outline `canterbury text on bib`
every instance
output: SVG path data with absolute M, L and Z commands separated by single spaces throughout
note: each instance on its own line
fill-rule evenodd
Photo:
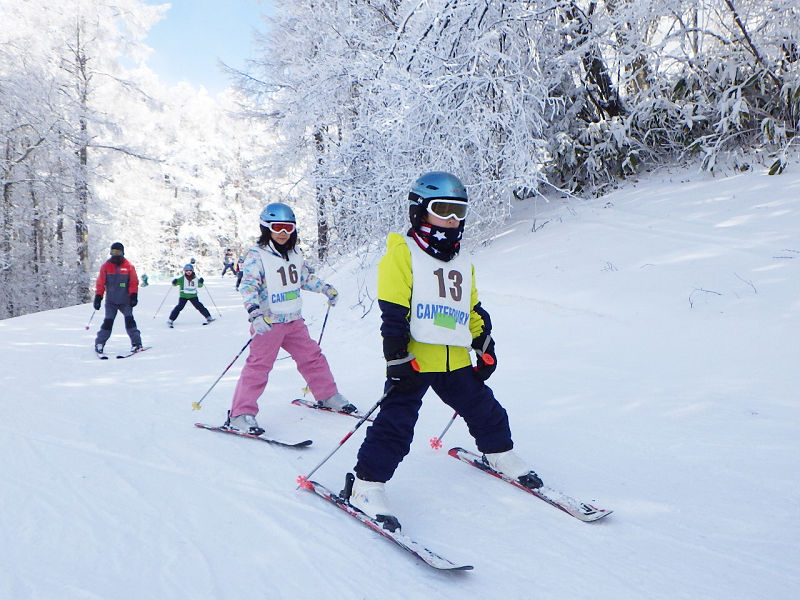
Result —
M 303 258 L 299 253 L 291 252 L 289 262 L 265 250 L 258 248 L 264 269 L 269 307 L 270 311 L 275 314 L 287 314 L 301 311 L 302 302 L 300 292 Z
M 457 256 L 447 263 L 427 255 L 410 237 L 405 239 L 410 250 L 413 276 L 413 284 L 411 300 L 410 331 L 412 337 L 419 342 L 434 344 L 470 347 L 472 338 L 469 327 L 472 280 L 472 264 L 466 257 Z

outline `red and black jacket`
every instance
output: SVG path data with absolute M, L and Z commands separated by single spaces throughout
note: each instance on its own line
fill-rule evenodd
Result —
M 128 304 L 130 295 L 138 292 L 138 279 L 135 268 L 127 259 L 123 258 L 122 262 L 118 265 L 108 260 L 101 267 L 96 283 L 96 294 L 102 296 L 106 293 L 106 302 L 110 302 L 113 304 Z

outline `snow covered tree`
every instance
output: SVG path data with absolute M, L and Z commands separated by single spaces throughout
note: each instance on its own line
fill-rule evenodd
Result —
M 4 196 L 3 221 L 3 254 L 0 258 L 0 283 L 5 291 L 0 317 L 88 300 L 91 273 L 89 242 L 93 181 L 103 177 L 104 152 L 124 149 L 112 143 L 115 121 L 97 105 L 94 96 L 106 86 L 120 85 L 122 71 L 117 62 L 125 46 L 130 52 L 161 10 L 133 0 L 111 3 L 90 0 L 60 3 L 29 2 L 2 7 L 4 26 L 0 33 L 0 46 L 4 59 L 0 68 L 0 88 L 4 97 L 0 110 L 0 140 L 5 150 L 2 168 Z
M 261 55 L 241 82 L 279 129 L 282 148 L 273 148 L 268 160 L 277 168 L 295 172 L 301 198 L 313 194 L 318 208 L 319 246 L 355 247 L 374 236 L 368 215 L 391 215 L 395 226 L 403 224 L 402 199 L 410 181 L 422 171 L 438 167 L 456 172 L 469 184 L 478 231 L 505 217 L 511 199 L 538 194 L 549 186 L 595 194 L 647 163 L 686 158 L 700 151 L 704 168 L 713 169 L 719 154 L 735 155 L 745 148 L 779 153 L 794 139 L 798 116 L 798 6 L 790 0 L 651 0 L 534 0 L 522 2 L 488 2 L 484 0 L 330 0 L 299 2 L 277 8 L 265 34 Z
M 424 171 L 442 169 L 458 172 L 470 189 L 473 222 L 481 229 L 502 221 L 514 197 L 535 194 L 542 182 L 541 165 L 546 160 L 543 115 L 548 91 L 539 83 L 530 41 L 532 25 L 523 2 L 329 2 L 298 2 L 277 11 L 265 40 L 264 55 L 242 81 L 244 89 L 265 106 L 264 111 L 277 124 L 282 145 L 273 148 L 268 160 L 285 172 L 299 171 L 298 180 L 306 184 L 301 194 L 313 193 L 318 209 L 318 246 L 323 257 L 326 247 L 345 251 L 382 238 L 387 216 L 399 228 L 406 223 L 406 196 L 414 180 Z

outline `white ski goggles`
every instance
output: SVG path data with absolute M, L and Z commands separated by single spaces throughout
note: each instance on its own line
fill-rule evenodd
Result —
M 291 235 L 295 230 L 295 224 L 290 222 L 270 222 L 266 225 L 270 231 L 277 234 L 284 232 Z
M 444 219 L 454 218 L 462 222 L 466 218 L 468 206 L 466 201 L 443 199 L 434 199 L 429 202 L 427 206 L 427 212 L 432 215 L 439 218 Z

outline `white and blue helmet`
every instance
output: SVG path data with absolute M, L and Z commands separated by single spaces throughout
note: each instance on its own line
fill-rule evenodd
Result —
M 263 210 L 260 215 L 260 224 L 265 227 L 268 227 L 270 222 L 285 222 L 296 223 L 295 215 L 289 206 L 283 203 L 269 203 Z
M 408 196 L 409 204 L 409 217 L 413 228 L 419 228 L 430 201 L 436 199 L 447 199 L 463 201 L 468 201 L 466 189 L 460 179 L 451 173 L 440 171 L 433 171 L 420 176 L 414 183 Z M 463 220 L 461 226 L 463 229 Z

